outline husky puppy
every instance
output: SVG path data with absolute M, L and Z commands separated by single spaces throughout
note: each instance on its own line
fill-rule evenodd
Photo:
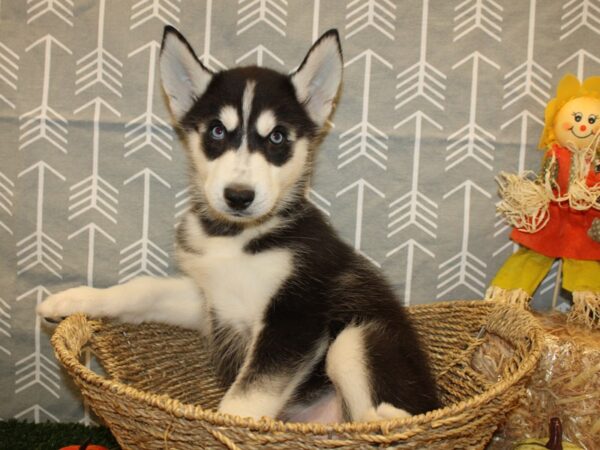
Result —
M 260 67 L 242 67 L 213 73 L 201 63 L 184 37 L 172 27 L 165 27 L 160 58 L 161 81 L 172 113 L 186 144 L 190 170 L 191 208 L 178 227 L 176 257 L 184 275 L 179 278 L 142 277 L 105 289 L 78 287 L 52 295 L 37 308 L 40 316 L 53 320 L 77 312 L 135 323 L 156 321 L 200 330 L 209 338 L 217 371 L 227 390 L 218 411 L 256 418 L 265 416 L 287 420 L 332 422 L 386 419 L 426 412 L 439 407 L 435 384 L 416 334 L 393 291 L 379 272 L 340 238 L 305 196 L 320 134 L 332 110 L 341 82 L 343 62 L 337 30 L 329 30 L 314 44 L 297 70 L 290 76 Z

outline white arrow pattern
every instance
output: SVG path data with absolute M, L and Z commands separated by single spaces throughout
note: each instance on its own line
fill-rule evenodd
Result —
M 564 12 L 561 18 L 562 22 L 560 29 L 564 31 L 559 38 L 563 40 L 584 27 L 600 35 L 600 2 L 597 0 L 568 0 L 562 7 Z
M 178 16 L 181 10 L 178 4 L 182 0 L 140 0 L 132 5 L 131 10 L 131 15 L 130 19 L 132 23 L 129 30 L 133 30 L 148 22 L 153 19 L 157 19 L 166 25 L 174 23 L 179 23 L 179 18 Z
M 64 153 L 67 153 L 66 144 L 67 146 L 68 122 L 64 117 L 49 106 L 50 83 L 52 50 L 53 45 L 72 55 L 72 51 L 52 36 L 48 34 L 27 47 L 25 51 L 28 52 L 42 43 L 44 44 L 44 62 L 42 96 L 42 101 L 40 106 L 21 115 L 19 120 L 23 122 L 20 126 L 21 135 L 20 137 L 21 143 L 18 149 L 23 150 L 39 140 L 45 140 L 57 148 Z
M 139 275 L 157 275 L 167 276 L 166 270 L 169 266 L 168 260 L 169 256 L 167 252 L 162 249 L 150 239 L 149 231 L 150 217 L 150 188 L 151 180 L 154 179 L 167 188 L 171 187 L 169 183 L 163 179 L 150 169 L 146 168 L 127 179 L 124 183 L 126 185 L 139 178 L 143 178 L 143 200 L 142 223 L 142 233 L 140 239 L 120 251 L 122 258 L 120 262 L 122 267 L 119 272 L 120 277 L 120 282 L 123 283 Z
M 469 249 L 469 241 L 471 224 L 470 223 L 472 193 L 473 189 L 490 200 L 491 194 L 470 180 L 467 180 L 445 194 L 443 198 L 446 199 L 464 188 L 463 216 L 463 229 L 461 241 L 461 247 L 458 253 L 454 255 L 439 265 L 438 283 L 437 286 L 438 291 L 437 298 L 442 298 L 457 288 L 463 286 L 467 288 L 473 293 L 481 297 L 484 295 L 487 264 L 480 258 L 474 255 Z
M 122 62 L 104 48 L 105 17 L 106 11 L 106 0 L 99 0 L 99 9 L 97 45 L 95 49 L 78 60 L 76 74 L 77 78 L 76 83 L 77 89 L 74 94 L 79 94 L 98 84 L 100 84 L 119 97 L 122 96 L 120 92 L 122 85 Z
M 170 161 L 172 158 L 171 154 L 173 137 L 171 133 L 171 128 L 167 121 L 158 116 L 154 111 L 154 97 L 156 90 L 156 73 L 157 59 L 160 48 L 160 44 L 154 40 L 129 53 L 129 59 L 148 49 L 149 52 L 148 77 L 146 95 L 146 108 L 144 112 L 126 124 L 125 145 L 126 150 L 125 157 L 128 157 L 142 149 L 149 148 L 154 150 Z
M 446 88 L 445 81 L 447 76 L 427 61 L 427 31 L 429 20 L 429 0 L 423 0 L 422 7 L 422 15 L 420 39 L 419 60 L 413 65 L 404 70 L 397 75 L 398 83 L 395 88 L 399 91 L 394 97 L 399 102 L 395 105 L 395 109 L 399 109 L 413 100 L 421 97 L 439 109 L 444 110 L 443 104 L 445 97 L 443 93 Z
M 389 0 L 352 0 L 346 5 L 347 13 L 345 17 L 348 22 L 345 27 L 347 31 L 346 40 L 368 27 L 372 27 L 391 40 L 395 39 L 394 32 L 396 28 L 394 24 L 396 17 L 395 13 L 397 6 Z
M 78 400 L 51 374 L 54 370 L 41 355 L 54 362 L 45 332 L 38 335 L 42 345 L 37 363 L 32 343 L 37 331 L 34 299 L 81 283 L 108 285 L 139 275 L 163 276 L 176 272 L 169 254 L 174 225 L 190 207 L 191 192 L 186 186 L 185 153 L 171 126 L 160 87 L 158 64 L 161 30 L 166 23 L 181 29 L 205 65 L 214 72 L 240 64 L 252 64 L 288 72 L 299 65 L 308 46 L 330 28 L 339 29 L 346 64 L 343 89 L 328 137 L 323 142 L 308 199 L 361 254 L 383 269 L 407 305 L 482 294 L 498 266 L 517 246 L 508 239 L 510 229 L 500 216 L 493 217 L 494 177 L 499 171 L 538 170 L 541 153 L 536 148 L 546 105 L 563 73 L 572 72 L 581 79 L 599 73 L 600 53 L 594 44 L 600 30 L 600 0 L 567 0 L 563 2 L 480 0 L 430 1 L 340 0 L 292 2 L 288 0 L 133 0 L 126 2 L 115 0 L 1 0 L 0 52 L 0 244 L 8 270 L 0 270 L 0 367 L 8 375 L 0 384 L 5 400 L 0 406 L 0 417 L 91 422 L 89 412 L 79 414 Z M 550 303 L 558 270 L 556 265 L 536 293 L 535 306 Z
M 10 341 L 11 337 L 11 322 L 10 324 L 11 316 L 10 312 L 12 307 L 7 302 L 0 298 L 0 342 Z M 0 352 L 6 355 L 11 356 L 11 351 L 6 347 L 0 344 Z
M 484 33 L 498 42 L 501 42 L 501 36 L 502 28 L 500 24 L 503 20 L 502 15 L 504 8 L 494 0 L 465 0 L 458 5 L 454 9 L 457 14 L 454 18 L 454 22 L 458 22 L 454 28 L 455 35 L 454 40 L 455 42 L 469 34 L 473 31 L 478 29 L 484 32 Z
M 371 86 L 371 77 L 374 59 L 390 69 L 392 69 L 392 65 L 384 59 L 371 50 L 367 50 L 349 61 L 344 65 L 347 67 L 362 59 L 365 59 L 364 79 L 361 118 L 360 122 L 340 135 L 340 139 L 344 141 L 339 147 L 342 152 L 337 157 L 341 161 L 337 168 L 340 169 L 361 157 L 365 157 L 383 170 L 386 170 L 386 162 L 388 158 L 386 154 L 388 147 L 387 142 L 388 138 L 387 134 L 373 125 L 369 121 L 369 102 Z
M 76 115 L 93 105 L 92 164 L 92 174 L 84 179 L 78 182 L 70 187 L 71 194 L 69 198 L 71 204 L 69 207 L 69 220 L 72 220 L 81 215 L 91 210 L 97 211 L 113 223 L 117 223 L 117 219 L 118 189 L 105 179 L 99 175 L 100 131 L 100 118 L 102 107 L 104 107 L 115 115 L 120 117 L 120 113 L 101 98 L 97 97 L 74 111 Z
M 55 361 L 42 354 L 41 347 L 41 339 L 40 320 L 39 316 L 35 316 L 35 328 L 34 330 L 35 344 L 34 352 L 16 362 L 15 366 L 16 370 L 15 395 L 35 386 L 40 386 L 55 397 L 60 398 L 58 392 L 60 389 L 58 367 Z M 35 305 L 40 304 L 44 298 L 51 294 L 44 286 L 37 286 L 16 298 L 18 302 L 30 297 L 35 294 Z
M 59 278 L 63 278 L 60 272 L 62 268 L 61 262 L 63 258 L 62 253 L 63 247 L 46 233 L 43 226 L 45 183 L 46 173 L 47 171 L 62 181 L 65 181 L 65 177 L 42 160 L 19 173 L 18 178 L 22 177 L 37 170 L 37 190 L 35 230 L 26 237 L 17 242 L 17 274 L 20 275 L 39 265 L 43 266 L 52 274 Z
M 13 216 L 13 203 L 14 191 L 15 185 L 4 173 L 0 172 L 0 217 L 3 217 L 4 215 Z M 9 226 L 4 220 L 0 220 L 0 229 L 1 229 L 12 235 L 13 233 L 12 229 Z
M 73 10 L 74 4 L 73 0 L 27 0 L 28 7 L 27 10 L 28 17 L 27 24 L 29 24 L 48 13 L 51 13 L 72 27 L 73 25 L 73 16 L 74 18 Z
M 19 64 L 18 66 L 19 56 L 7 46 L 0 41 L 0 82 L 1 80 L 0 86 L 7 86 L 12 90 L 16 91 L 17 89 Z M 9 99 L 9 98 L 2 94 L 3 88 L 0 92 L 0 100 L 13 109 L 15 109 L 15 103 Z
M 493 152 L 495 148 L 492 142 L 496 140 L 495 136 L 490 132 L 486 130 L 477 123 L 477 108 L 479 76 L 479 62 L 483 61 L 499 71 L 500 67 L 488 58 L 477 52 L 475 52 L 454 65 L 452 69 L 456 69 L 472 59 L 470 103 L 468 123 L 448 137 L 449 144 L 446 149 L 448 153 L 446 156 L 447 165 L 446 172 L 461 163 L 468 158 L 472 158 L 488 169 L 492 170 Z

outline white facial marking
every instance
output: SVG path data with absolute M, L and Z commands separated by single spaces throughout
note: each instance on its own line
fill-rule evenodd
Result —
M 256 83 L 255 81 L 248 81 L 244 90 L 242 100 L 242 117 L 244 130 L 248 129 L 249 122 L 249 118 L 251 111 Z
M 258 133 L 263 137 L 268 136 L 271 131 L 275 128 L 276 124 L 276 119 L 274 113 L 270 110 L 266 110 L 261 112 L 256 122 L 256 128 Z
M 229 133 L 234 130 L 238 127 L 239 123 L 239 119 L 238 114 L 236 108 L 230 105 L 225 105 L 221 110 L 219 115 L 219 119 L 226 128 Z

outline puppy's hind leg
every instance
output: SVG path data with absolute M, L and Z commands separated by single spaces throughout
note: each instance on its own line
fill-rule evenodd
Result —
M 326 359 L 326 371 L 342 398 L 346 413 L 351 421 L 372 421 L 407 417 L 411 417 L 410 413 L 385 401 L 381 398 L 377 384 L 381 381 L 371 364 L 373 358 L 370 339 L 372 335 L 374 324 L 366 325 L 351 325 L 344 329 L 336 338 L 329 348 Z
M 200 290 L 190 278 L 155 278 L 146 276 L 135 278 L 126 283 L 103 289 L 82 286 L 66 290 L 50 296 L 37 307 L 37 314 L 50 321 L 56 321 L 75 313 L 83 313 L 95 318 L 104 317 L 118 319 L 125 322 L 136 323 L 155 321 L 205 331 L 207 324 L 206 302 Z

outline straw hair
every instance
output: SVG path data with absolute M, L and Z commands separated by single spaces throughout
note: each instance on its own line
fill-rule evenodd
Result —
M 106 423 L 124 449 L 195 449 L 199 448 L 242 449 L 362 449 L 376 447 L 443 449 L 483 449 L 498 425 L 524 393 L 524 383 L 539 359 L 542 340 L 540 329 L 530 314 L 513 306 L 481 301 L 457 301 L 412 307 L 408 309 L 430 359 L 431 366 L 437 381 L 444 408 L 410 418 L 366 423 L 347 423 L 331 425 L 286 423 L 269 419 L 256 420 L 217 413 L 214 409 L 224 393 L 218 384 L 201 336 L 194 332 L 157 324 L 130 325 L 90 320 L 81 315 L 71 316 L 60 324 L 52 338 L 56 355 L 80 388 L 86 401 Z M 492 380 L 473 369 L 471 359 L 487 336 L 498 336 L 514 349 L 512 357 L 503 363 L 497 379 Z M 96 374 L 79 362 L 79 356 L 84 345 L 90 345 L 108 375 Z

